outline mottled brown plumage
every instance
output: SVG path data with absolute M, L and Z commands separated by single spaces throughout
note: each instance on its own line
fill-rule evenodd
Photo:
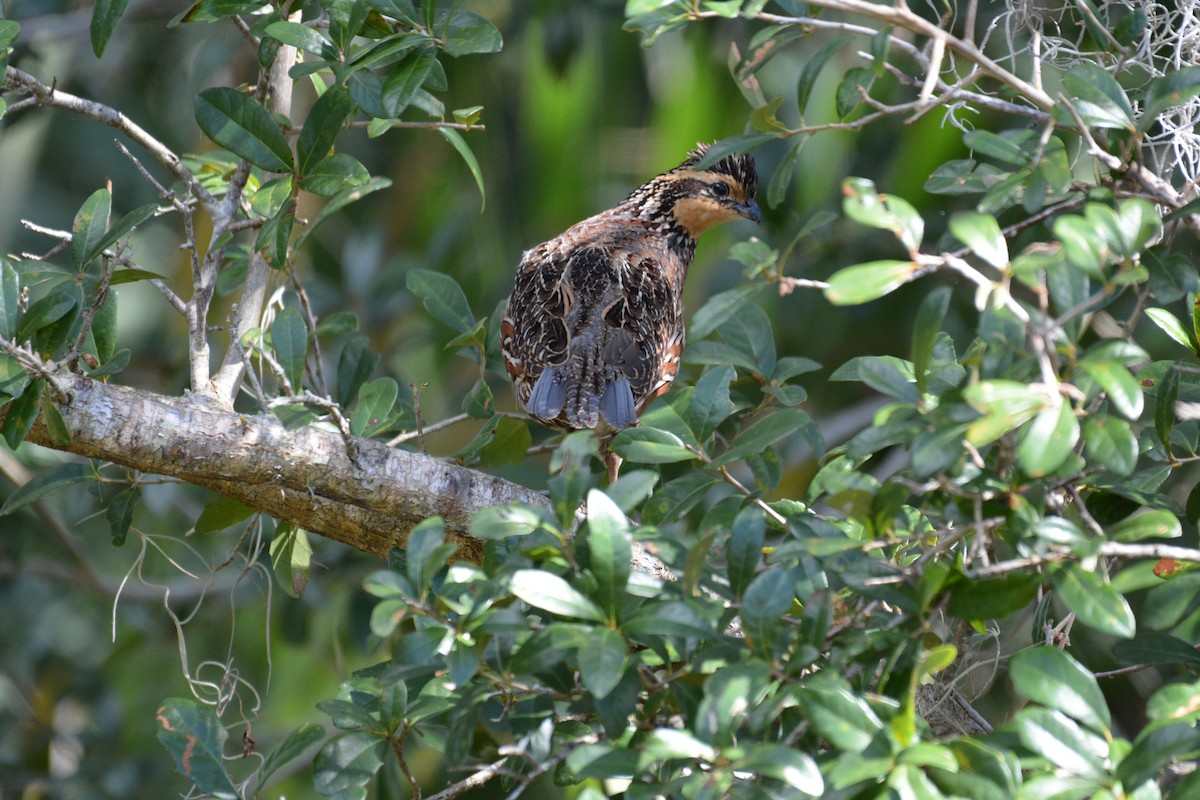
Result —
M 531 416 L 550 426 L 563 429 L 595 429 L 606 442 L 615 432 L 634 425 L 647 404 L 669 388 L 677 372 L 684 341 L 682 298 L 683 286 L 699 235 L 709 228 L 740 217 L 759 221 L 756 166 L 751 155 L 729 156 L 701 171 L 695 168 L 708 149 L 703 143 L 679 166 L 650 180 L 613 208 L 585 220 L 523 254 L 501 326 L 502 353 L 519 400 Z M 608 454 L 610 477 L 614 477 L 619 460 Z

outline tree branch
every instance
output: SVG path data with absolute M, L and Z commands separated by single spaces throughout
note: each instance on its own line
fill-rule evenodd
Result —
M 482 508 L 516 502 L 547 505 L 545 495 L 487 474 L 361 438 L 352 438 L 350 448 L 340 434 L 307 427 L 289 431 L 274 417 L 241 415 L 221 408 L 216 401 L 198 396 L 172 397 L 101 383 L 78 375 L 59 373 L 59 388 L 68 400 L 59 408 L 72 439 L 67 445 L 56 445 L 40 420 L 26 438 L 37 444 L 111 462 L 145 472 L 174 477 L 224 494 L 270 515 L 382 558 L 393 546 L 403 546 L 410 528 L 434 514 L 444 519 L 449 539 L 460 545 L 459 556 L 478 560 L 483 544 L 467 534 L 471 514 Z

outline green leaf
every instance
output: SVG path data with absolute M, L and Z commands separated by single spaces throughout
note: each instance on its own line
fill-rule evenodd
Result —
M 688 413 L 688 421 L 698 440 L 703 441 L 715 432 L 717 427 L 736 411 L 736 407 L 729 397 L 729 385 L 737 375 L 732 366 L 724 365 L 706 371 L 696 383 Z
M 934 347 L 944 318 L 949 306 L 951 291 L 949 287 L 938 287 L 926 296 L 918 308 L 914 327 L 912 347 L 912 362 L 918 395 L 924 394 Z
M 335 55 L 334 50 L 330 42 L 321 35 L 317 30 L 301 23 L 284 20 L 270 23 L 265 30 L 266 35 L 282 43 L 321 57 L 331 57 Z
M 632 560 L 631 541 L 628 521 L 624 514 L 606 494 L 593 488 L 588 494 L 586 507 L 587 519 L 586 540 L 589 567 L 596 580 L 596 587 L 594 595 L 611 620 L 615 620 L 625 598 Z M 608 692 L 595 692 L 599 696 L 605 696 Z M 609 689 L 616 685 L 618 674 Z
M 889 259 L 859 264 L 841 269 L 832 275 L 824 292 L 829 301 L 837 305 L 855 305 L 871 301 L 888 294 L 911 280 L 921 267 L 916 262 Z
M 797 104 L 799 112 L 803 117 L 820 72 L 831 57 L 846 45 L 849 39 L 841 37 L 829 41 L 808 57 L 800 73 L 797 90 Z
M 424 597 L 431 588 L 435 577 L 444 567 L 448 558 L 458 549 L 455 544 L 446 542 L 444 524 L 441 518 L 434 516 L 423 521 L 410 531 L 404 544 L 405 560 L 405 571 L 420 596 Z
M 731 589 L 735 596 L 740 598 L 753 579 L 761 562 L 765 531 L 765 522 L 762 511 L 757 506 L 745 506 L 738 514 L 733 523 L 727 548 L 727 571 Z
M 201 792 L 223 800 L 237 800 L 239 795 L 224 767 L 223 749 L 228 733 L 218 718 L 214 707 L 189 698 L 169 698 L 157 711 L 156 718 L 158 725 L 157 738 L 176 760 L 178 772 L 194 783 Z
M 717 331 L 724 343 L 744 355 L 755 373 L 768 376 L 774 372 L 776 360 L 776 352 L 772 327 L 766 312 L 758 305 L 753 304 L 745 307 L 742 312 L 723 322 Z
M 303 389 L 303 380 L 308 340 L 308 332 L 301 312 L 295 307 L 287 306 L 278 313 L 272 325 L 271 332 L 272 345 L 277 359 L 284 372 L 293 393 L 301 393 Z
M 973 581 L 963 581 L 955 585 L 948 606 L 948 613 L 956 618 L 972 620 L 1001 619 L 1028 606 L 1036 596 L 1043 579 L 1037 574 L 1013 573 L 1004 577 Z
M 1041 477 L 1058 469 L 1072 452 L 1080 436 L 1080 426 L 1071 403 L 1061 397 L 1057 408 L 1051 405 L 1038 412 L 1025 428 L 1018 444 L 1018 461 L 1025 472 L 1033 477 Z
M 309 580 L 312 552 L 312 547 L 306 531 L 289 523 L 279 523 L 270 544 L 269 553 L 277 584 L 285 593 L 294 598 L 299 598 Z
M 1098 128 L 1133 130 L 1132 109 L 1126 94 L 1114 77 L 1104 68 L 1093 62 L 1081 61 L 1063 73 L 1063 82 L 1070 94 L 1069 101 L 1086 126 Z M 1064 124 L 1072 125 L 1075 119 L 1063 108 L 1057 116 Z
M 1016 729 L 1021 741 L 1029 750 L 1042 756 L 1058 768 L 1073 774 L 1096 778 L 1104 775 L 1103 760 L 1107 754 L 1107 744 L 1097 736 L 1084 732 L 1075 722 L 1059 711 L 1042 708 L 1027 708 L 1017 716 Z
M 823 796 L 825 787 L 821 773 L 812 757 L 798 749 L 775 744 L 765 743 L 749 745 L 747 755 L 731 764 L 733 769 L 763 776 L 777 780 L 806 795 L 817 797 Z
M 751 454 L 760 453 L 770 445 L 784 437 L 801 431 L 801 429 L 812 424 L 811 416 L 799 409 L 788 408 L 778 410 L 768 414 L 738 434 L 729 448 L 713 462 L 712 467 L 720 467 L 744 458 Z
M 370 175 L 365 166 L 351 155 L 343 153 L 336 153 L 326 157 L 307 169 L 300 184 L 302 189 L 324 197 L 332 197 L 340 192 L 362 186 L 370 180 Z
M 503 45 L 502 37 L 498 29 L 490 22 L 481 16 L 472 12 L 454 9 L 449 12 L 441 31 L 442 49 L 446 54 L 455 57 L 472 54 L 500 52 Z
M 1110 731 L 1112 722 L 1107 702 L 1093 673 L 1066 653 L 1051 646 L 1040 646 L 1017 652 L 1010 661 L 1010 675 L 1016 690 L 1037 703 L 1059 711 L 1100 733 L 1106 734 Z
M 503 417 L 497 424 L 491 439 L 479 452 L 480 464 L 487 468 L 495 468 L 506 465 L 515 465 L 521 463 L 532 444 L 532 437 L 529 430 L 529 426 L 525 421 Z
M 546 522 L 536 509 L 522 505 L 516 505 L 489 507 L 478 511 L 471 519 L 469 529 L 471 536 L 484 540 L 500 540 L 511 536 L 526 535 L 546 526 Z
M 799 690 L 797 698 L 803 711 L 817 732 L 839 749 L 853 753 L 863 753 L 883 726 L 879 718 L 866 702 L 854 694 L 838 679 L 826 681 L 827 685 L 809 685 Z
M 71 443 L 72 437 L 59 410 L 54 402 L 48 385 L 43 392 L 42 409 L 44 422 L 51 441 L 55 444 L 64 447 Z
M 1145 309 L 1146 316 L 1167 335 L 1176 342 L 1194 353 L 1200 352 L 1200 348 L 1194 339 L 1194 334 L 1183 325 L 1175 315 L 1165 309 L 1154 307 Z
M 780 617 L 792 607 L 794 592 L 792 578 L 787 570 L 776 567 L 759 573 L 745 590 L 741 605 L 741 614 L 745 635 L 760 648 L 769 652 L 772 648 L 773 631 L 780 625 Z
M 921 398 L 912 379 L 911 367 L 904 363 L 904 369 L 897 365 L 898 359 L 874 356 L 865 356 L 855 359 L 859 379 L 869 386 L 886 395 L 905 403 L 916 403 Z
M 385 114 L 388 118 L 399 118 L 412 101 L 415 95 L 437 65 L 437 57 L 432 51 L 415 52 L 388 75 L 383 84 L 381 97 Z
M 1138 449 L 1137 440 L 1130 427 L 1129 423 L 1113 417 L 1093 417 L 1087 419 L 1083 428 L 1085 451 L 1090 459 L 1100 464 L 1110 471 L 1118 475 L 1129 475 L 1137 465 Z
M 1054 235 L 1062 244 L 1064 253 L 1069 263 L 1089 276 L 1098 279 L 1103 279 L 1103 269 L 1109 262 L 1110 254 L 1101 234 L 1096 229 L 1093 223 L 1077 215 L 1066 215 L 1056 218 L 1052 226 Z
M 845 119 L 864 102 L 863 97 L 864 92 L 869 93 L 877 76 L 872 68 L 865 66 L 858 66 L 846 70 L 835 92 L 835 110 L 839 119 Z
M 90 37 L 94 54 L 98 58 L 102 57 L 107 44 L 127 6 L 129 0 L 95 0 L 90 26 Z
M 1066 607 L 1075 613 L 1079 621 L 1100 631 L 1121 638 L 1131 638 L 1136 632 L 1135 619 L 1128 603 L 1120 593 L 1098 575 L 1087 570 L 1078 563 L 1071 563 L 1053 572 L 1051 576 L 1052 583 Z
M 486 192 L 481 168 L 473 152 L 466 141 L 458 131 L 446 128 L 437 128 L 438 133 L 452 145 L 466 164 L 474 179 L 481 196 L 481 204 L 480 208 L 481 214 L 486 205 Z
M 286 764 L 301 756 L 307 749 L 324 739 L 325 731 L 323 727 L 317 724 L 305 723 L 292 731 L 277 745 L 267 754 L 259 770 L 257 783 L 259 787 L 266 785 L 272 775 Z
M 371 437 L 377 435 L 389 429 L 394 420 L 393 410 L 399 395 L 399 387 L 395 380 L 389 377 L 382 377 L 365 383 L 359 391 L 357 399 L 349 420 L 351 432 L 356 436 Z
M 232 498 L 221 496 L 207 504 L 202 511 L 194 526 L 194 532 L 200 534 L 211 533 L 223 530 L 249 518 L 257 512 L 252 508 Z
M 435 319 L 460 333 L 467 333 L 474 329 L 476 324 L 462 289 L 453 278 L 445 274 L 422 269 L 409 269 L 406 274 L 406 285 L 409 290 L 422 299 L 425 307 Z
M 96 481 L 98 476 L 92 466 L 87 463 L 68 462 L 38 473 L 25 483 L 14 490 L 8 497 L 0 509 L 0 516 L 12 513 L 52 493 L 76 484 Z
M 1178 367 L 1172 364 L 1165 370 L 1157 388 L 1154 416 L 1155 430 L 1167 453 L 1171 454 L 1171 435 L 1176 419 L 1175 405 L 1178 398 L 1180 381 L 1180 371 Z M 1132 430 L 1127 435 L 1132 436 Z
M 983 261 L 999 270 L 1003 270 L 1009 264 L 1009 253 L 1006 241 L 994 216 L 975 212 L 957 212 L 950 218 L 949 227 L 952 233 Z
M 371 781 L 383 766 L 387 748 L 385 741 L 373 732 L 363 731 L 354 731 L 332 738 L 318 753 L 313 764 L 313 786 L 321 794 L 326 796 L 337 795 L 341 797 L 364 797 L 365 793 L 356 791 Z
M 369 343 L 366 337 L 360 334 L 350 339 L 342 349 L 338 362 L 337 375 L 338 399 L 343 408 L 350 406 L 355 400 L 362 385 L 373 371 L 379 360 L 379 356 L 370 350 Z
M 627 636 L 645 643 L 651 643 L 665 637 L 700 639 L 711 639 L 715 634 L 712 624 L 690 605 L 681 601 L 673 601 L 642 607 L 621 626 Z
M 330 199 L 317 215 L 297 238 L 294 248 L 299 249 L 313 233 L 321 223 L 347 206 L 375 192 L 391 186 L 392 180 L 376 177 L 361 185 L 350 186 L 340 191 Z
M 844 213 L 855 221 L 868 226 L 890 230 L 900 241 L 908 253 L 915 255 L 921 244 L 924 232 L 924 220 L 911 204 L 901 198 L 877 192 L 873 183 L 865 179 L 852 177 L 844 180 L 842 185 Z
M 1145 132 L 1152 127 L 1161 113 L 1172 107 L 1179 105 L 1200 94 L 1200 67 L 1189 66 L 1177 71 L 1169 73 L 1150 82 L 1145 91 L 1142 102 L 1142 115 L 1138 122 L 1138 131 Z
M 1175 636 L 1164 633 L 1140 633 L 1132 639 L 1115 643 L 1112 649 L 1112 655 L 1120 663 L 1124 665 L 1152 664 L 1157 665 L 1182 664 L 1193 670 L 1200 666 L 1200 654 L 1194 645 Z M 1200 712 L 1200 705 L 1191 711 Z
M 627 644 L 619 632 L 608 628 L 598 628 L 590 633 L 579 648 L 578 653 L 580 676 L 584 686 L 597 699 L 607 697 L 621 681 L 627 666 Z
M 101 236 L 89 246 L 83 257 L 83 264 L 89 263 L 130 233 L 139 225 L 155 216 L 159 206 L 155 203 L 150 203 L 138 207 L 123 216 L 115 223 Z M 124 282 L 118 280 L 114 277 L 113 283 Z M 124 270 L 121 272 L 132 272 L 136 270 Z M 162 276 L 153 274 L 156 278 Z
M 7 339 L 12 337 L 17 327 L 20 312 L 21 296 L 20 280 L 17 271 L 9 260 L 0 255 L 0 336 Z
M 118 492 L 109 499 L 105 512 L 106 519 L 110 526 L 111 538 L 114 547 L 123 546 L 132 523 L 134 510 L 141 497 L 141 489 L 137 486 L 132 486 Z
M 310 170 L 327 157 L 347 119 L 354 110 L 355 105 L 345 87 L 335 86 L 324 92 L 313 106 L 298 137 L 296 146 L 298 170 L 302 179 L 306 177 Z
M 20 24 L 15 21 L 0 19 L 0 52 L 12 47 L 11 46 L 18 36 L 20 29 Z
M 1158 778 L 1164 774 L 1168 765 L 1174 762 L 1193 762 L 1200 751 L 1200 731 L 1192 724 L 1175 723 L 1167 725 L 1151 725 L 1144 728 L 1135 740 L 1132 748 L 1121 761 L 1115 772 L 1124 786 L 1135 787 Z
M 295 220 L 297 203 L 293 197 L 285 201 L 276 214 L 266 220 L 259 232 L 254 245 L 256 252 L 260 252 L 268 265 L 274 269 L 282 269 L 287 263 L 288 247 Z
M 701 760 L 710 761 L 716 759 L 716 752 L 711 745 L 701 741 L 689 733 L 673 728 L 660 728 L 651 731 L 641 743 L 641 751 L 644 756 L 656 760 L 684 759 L 691 761 Z
M 975 129 L 963 134 L 963 141 L 966 146 L 977 153 L 986 155 L 1008 165 L 1022 167 L 1029 163 L 1031 157 L 1021 148 L 1021 141 L 1032 136 L 1030 131 L 1005 131 L 999 134 L 983 129 Z
M 252 98 L 229 87 L 215 87 L 200 92 L 195 99 L 195 117 L 202 132 L 211 140 L 255 166 L 270 172 L 291 172 L 293 165 L 292 152 L 286 137 L 264 107 Z
M 1049 399 L 1041 392 L 1023 383 L 1007 380 L 979 381 L 962 392 L 965 400 L 984 416 L 973 422 L 967 430 L 967 439 L 976 446 L 980 447 L 1019 427 L 1049 404 Z
M 1131 420 L 1135 420 L 1140 416 L 1143 409 L 1143 393 L 1141 387 L 1126 367 L 1116 361 L 1110 360 L 1091 361 L 1086 359 L 1079 362 L 1079 366 L 1103 388 L 1116 411 Z
M 605 621 L 605 614 L 598 606 L 575 589 L 559 576 L 545 571 L 532 569 L 524 569 L 515 571 L 510 579 L 509 589 L 513 594 L 531 606 L 561 616 L 600 622 Z
M 670 432 L 648 427 L 637 427 L 622 430 L 615 436 L 610 445 L 610 450 L 623 458 L 634 463 L 651 464 L 670 463 L 695 459 L 699 457 L 697 453 L 687 448 L 679 437 Z
M 95 253 L 97 243 L 103 238 L 108 226 L 112 200 L 110 192 L 105 188 L 96 191 L 86 200 L 77 213 L 72 228 L 72 253 L 75 269 L 82 273 L 89 263 L 88 255 Z
M 1175 514 L 1167 510 L 1157 509 L 1130 516 L 1110 527 L 1106 532 L 1111 541 L 1131 542 L 1154 538 L 1179 538 L 1182 534 L 1181 524 Z
M 40 413 L 42 396 L 45 382 L 40 379 L 30 383 L 22 394 L 11 402 L 7 407 L 0 430 L 9 448 L 15 450 L 28 434 Z M 10 497 L 3 508 L 8 508 L 13 498 L 19 494 L 20 490 Z M 2 508 L 0 513 L 4 513 Z

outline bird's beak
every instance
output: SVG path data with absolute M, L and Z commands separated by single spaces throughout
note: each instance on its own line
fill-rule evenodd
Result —
M 752 197 L 744 204 L 737 204 L 733 207 L 737 213 L 745 218 L 757 223 L 761 222 L 761 213 L 758 205 Z

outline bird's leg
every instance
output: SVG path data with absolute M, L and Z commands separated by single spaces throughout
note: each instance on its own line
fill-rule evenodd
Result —
M 604 458 L 608 473 L 609 482 L 609 486 L 613 485 L 617 480 L 620 466 L 622 462 L 622 457 L 610 451 L 605 454 Z

